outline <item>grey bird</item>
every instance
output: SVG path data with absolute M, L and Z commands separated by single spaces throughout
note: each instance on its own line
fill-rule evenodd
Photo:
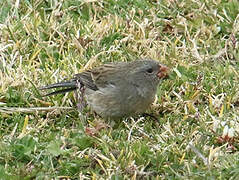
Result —
M 153 102 L 155 98 L 157 87 L 162 79 L 166 76 L 169 68 L 166 66 L 155 60 L 147 59 L 139 60 L 128 62 L 122 62 L 105 64 L 90 70 L 87 70 L 75 75 L 71 80 L 53 84 L 40 88 L 42 90 L 56 88 L 63 88 L 61 89 L 45 95 L 46 96 L 63 93 L 76 90 L 82 104 L 84 99 L 92 110 L 102 117 L 105 118 L 115 119 L 132 116 L 137 114 L 144 113 L 150 106 Z

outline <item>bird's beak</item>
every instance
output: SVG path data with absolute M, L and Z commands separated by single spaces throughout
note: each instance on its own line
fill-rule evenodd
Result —
M 159 69 L 159 71 L 157 75 L 159 78 L 159 79 L 164 78 L 168 75 L 169 68 L 167 66 L 161 65 Z

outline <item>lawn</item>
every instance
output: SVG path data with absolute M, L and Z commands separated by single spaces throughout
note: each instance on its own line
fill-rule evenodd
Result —
M 235 179 L 239 177 L 239 33 L 239 2 L 235 0 L 190 1 L 174 0 L 155 1 L 143 0 L 68 0 L 64 1 L 44 0 L 0 0 L 0 179 L 164 179 Z M 160 84 L 157 94 L 158 98 L 149 111 L 155 118 L 142 116 L 122 119 L 121 121 L 105 121 L 104 129 L 100 127 L 104 121 L 88 109 L 83 112 L 77 111 L 74 93 L 49 97 L 42 97 L 38 87 L 63 80 L 70 77 L 74 74 L 108 62 L 131 61 L 147 57 L 157 60 L 171 68 L 169 77 Z

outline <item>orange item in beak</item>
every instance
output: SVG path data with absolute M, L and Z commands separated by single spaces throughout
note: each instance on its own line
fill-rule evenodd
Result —
M 166 66 L 162 65 L 161 67 L 160 65 L 159 72 L 158 74 L 157 74 L 160 79 L 166 77 L 169 70 L 170 69 Z

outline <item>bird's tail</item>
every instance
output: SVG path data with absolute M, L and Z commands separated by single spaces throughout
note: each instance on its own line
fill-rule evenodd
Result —
M 66 82 L 61 82 L 44 86 L 38 89 L 43 90 L 57 88 L 62 88 L 64 89 L 57 90 L 53 92 L 43 95 L 44 96 L 49 96 L 59 94 L 63 94 L 67 92 L 73 91 L 77 89 L 76 81 L 64 81 Z

